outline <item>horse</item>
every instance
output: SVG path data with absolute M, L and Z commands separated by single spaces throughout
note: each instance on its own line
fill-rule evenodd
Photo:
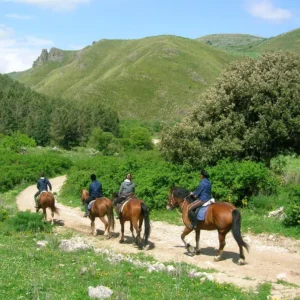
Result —
M 95 237 L 97 235 L 97 231 L 95 228 L 95 221 L 96 217 L 100 217 L 98 218 L 103 222 L 105 227 L 104 234 L 105 235 L 107 235 L 107 239 L 111 237 L 110 229 L 114 230 L 115 221 L 114 220 L 113 206 L 112 202 L 109 198 L 103 197 L 99 197 L 101 198 L 96 198 L 92 205 L 90 212 L 91 225 L 92 233 Z M 82 204 L 84 201 L 89 195 L 88 191 L 84 190 L 82 190 L 81 194 L 81 198 Z M 108 221 L 107 221 L 104 216 L 107 215 Z
M 36 212 L 37 212 L 41 209 L 43 210 L 44 218 L 45 222 L 47 219 L 46 209 L 49 208 L 51 209 L 51 214 L 52 218 L 51 220 L 51 224 L 53 224 L 54 213 L 59 214 L 59 210 L 55 205 L 55 199 L 52 193 L 50 192 L 43 191 L 39 196 L 37 203 L 37 205 Z
M 190 192 L 184 188 L 174 187 L 170 189 L 170 193 L 168 197 L 167 209 L 170 210 L 178 206 L 182 212 L 182 218 L 185 225 L 181 238 L 188 252 L 193 252 L 196 254 L 200 254 L 199 244 L 200 236 L 200 230 L 218 230 L 219 246 L 218 252 L 214 259 L 216 261 L 220 261 L 225 245 L 226 245 L 225 240 L 227 234 L 231 229 L 234 238 L 238 245 L 240 257 L 238 263 L 243 265 L 245 262 L 245 258 L 243 248 L 245 248 L 249 253 L 249 246 L 243 239 L 241 235 L 241 217 L 240 213 L 234 205 L 226 202 L 220 202 L 211 204 L 207 209 L 205 220 L 197 222 L 196 237 L 196 249 L 193 249 L 189 243 L 186 243 L 185 238 L 193 229 L 189 228 L 190 221 L 188 217 L 188 206 L 193 200 L 190 196 Z
M 130 230 L 135 241 L 139 248 L 142 249 L 148 245 L 148 241 L 150 234 L 150 227 L 149 210 L 143 200 L 138 199 L 133 195 L 127 199 L 126 199 L 122 207 L 120 215 L 121 235 L 120 243 L 124 243 L 124 224 L 126 221 L 130 221 Z M 144 220 L 144 236 L 142 240 L 141 236 L 141 230 L 143 223 Z M 118 194 L 114 192 L 113 197 L 115 201 L 118 197 Z M 136 232 L 136 237 L 135 237 L 133 227 Z

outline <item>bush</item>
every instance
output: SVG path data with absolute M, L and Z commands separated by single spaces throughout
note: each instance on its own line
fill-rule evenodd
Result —
M 182 122 L 164 131 L 161 144 L 164 155 L 169 159 L 175 162 L 182 163 L 187 162 L 191 164 L 203 167 L 207 165 L 215 164 L 223 158 L 246 159 L 263 162 L 269 166 L 271 159 L 288 150 L 300 153 L 299 142 L 300 124 L 299 120 L 300 108 L 299 104 L 300 98 L 299 88 L 300 74 L 300 56 L 296 54 L 285 52 L 263 54 L 256 60 L 250 58 L 231 64 L 218 80 L 216 84 L 199 96 L 199 101 L 194 105 L 192 110 Z
M 7 218 L 8 220 L 9 214 L 8 212 L 5 208 L 1 207 L 0 207 L 0 222 L 2 222 L 6 220 Z
M 6 221 L 14 231 L 21 232 L 28 231 L 35 232 L 39 232 L 43 231 L 48 233 L 52 231 L 53 226 L 48 222 L 44 222 L 43 218 L 45 217 L 41 214 L 36 213 L 32 213 L 29 211 L 25 211 L 27 212 L 18 212 L 17 214 Z
M 245 161 L 237 162 L 239 161 L 222 160 L 215 167 L 208 168 L 213 186 L 213 193 L 217 200 L 223 200 L 232 202 L 237 205 L 240 205 L 242 200 L 259 194 L 259 193 L 269 195 L 276 192 L 279 185 L 277 178 L 261 163 L 258 163 L 250 161 Z
M 35 147 L 36 145 L 35 141 L 27 136 L 26 134 L 23 134 L 19 132 L 15 132 L 10 136 L 4 136 L 1 138 L 0 139 L 0 148 L 3 148 L 14 151 L 15 152 L 20 152 L 23 147 Z
M 293 226 L 299 226 L 300 224 L 300 186 L 298 185 L 290 185 L 290 190 L 288 195 L 288 199 L 286 199 L 285 211 L 286 215 L 285 219 L 283 221 L 284 225 L 288 227 Z
M 42 171 L 49 177 L 59 174 L 65 173 L 67 169 L 69 169 L 72 164 L 71 160 L 61 156 L 59 153 L 51 151 L 45 152 L 47 153 L 21 155 L 10 151 L 5 151 L 0 149 L 0 163 L 1 167 L 0 178 L 0 192 L 4 192 L 10 189 L 19 184 L 24 183 L 30 183 L 34 182 L 38 179 L 39 175 Z

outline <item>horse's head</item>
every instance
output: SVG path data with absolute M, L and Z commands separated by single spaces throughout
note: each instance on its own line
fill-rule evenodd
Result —
M 168 197 L 167 209 L 170 210 L 171 210 L 176 207 L 180 205 L 179 204 L 186 200 L 188 197 L 189 199 L 189 191 L 183 188 L 180 188 L 174 187 L 170 189 L 170 193 Z
M 169 195 L 168 196 L 167 209 L 167 210 L 171 210 L 178 206 L 179 204 L 179 203 L 175 197 L 174 199 L 174 195 L 172 190 L 171 190 Z
M 81 200 L 83 203 L 85 199 L 86 200 L 89 196 L 89 194 L 87 190 L 83 189 L 81 192 Z
M 119 196 L 117 192 L 113 192 L 112 195 L 113 200 L 116 200 Z

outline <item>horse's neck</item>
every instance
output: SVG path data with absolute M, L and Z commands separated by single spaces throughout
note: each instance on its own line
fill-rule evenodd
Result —
M 180 209 L 182 212 L 182 218 L 185 225 L 188 226 L 190 222 L 189 220 L 188 213 L 188 206 L 189 204 L 187 200 L 185 200 L 179 204 Z

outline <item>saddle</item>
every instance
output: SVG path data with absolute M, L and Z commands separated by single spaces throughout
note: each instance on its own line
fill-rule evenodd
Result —
M 123 209 L 125 206 L 133 197 L 131 195 L 127 197 L 126 197 L 122 202 L 116 205 L 116 210 L 119 214 L 120 213 L 124 210 Z

